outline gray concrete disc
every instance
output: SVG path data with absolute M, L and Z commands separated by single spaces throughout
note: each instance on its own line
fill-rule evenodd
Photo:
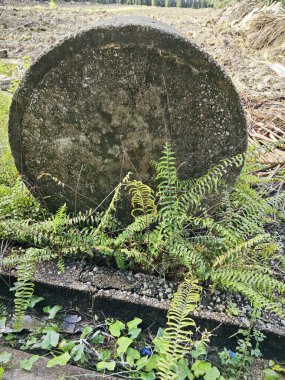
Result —
M 97 23 L 93 28 L 66 39 L 41 56 L 28 70 L 13 98 L 10 112 L 9 133 L 13 156 L 17 167 L 32 191 L 52 212 L 65 202 L 71 210 L 82 210 L 99 205 L 129 170 L 144 181 L 151 182 L 153 175 L 149 161 L 158 159 L 165 141 L 170 141 L 177 156 L 178 164 L 184 162 L 179 171 L 181 177 L 199 176 L 223 159 L 245 151 L 247 144 L 247 131 L 245 118 L 239 97 L 231 81 L 220 67 L 205 52 L 167 25 L 147 18 L 130 16 L 117 18 Z M 233 182 L 239 171 L 232 171 L 228 180 Z M 63 188 L 57 181 L 65 184 Z

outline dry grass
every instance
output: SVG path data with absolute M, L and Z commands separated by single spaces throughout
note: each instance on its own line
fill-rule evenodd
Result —
M 253 0 L 254 1 L 247 0 L 243 0 L 245 1 L 238 2 L 222 11 L 222 15 L 221 20 L 222 21 L 238 23 L 240 21 L 249 13 L 253 10 L 257 3 Z
M 285 14 L 277 15 L 264 12 L 261 12 L 254 17 L 250 24 L 248 32 L 248 39 L 249 43 L 253 48 L 257 49 L 261 49 L 266 47 L 279 46 L 285 43 Z
M 262 153 L 259 157 L 259 162 L 264 165 L 264 170 L 263 168 L 259 175 L 272 177 L 285 170 L 285 105 L 281 98 L 278 100 L 262 100 L 253 102 L 248 100 L 245 101 L 245 105 L 249 127 L 249 144 L 255 144 L 262 148 Z

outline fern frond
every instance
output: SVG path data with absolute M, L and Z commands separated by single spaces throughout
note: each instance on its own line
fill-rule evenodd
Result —
M 224 254 L 221 255 L 217 257 L 213 263 L 213 268 L 219 267 L 223 265 L 228 261 L 233 261 L 237 259 L 237 258 L 241 253 L 254 246 L 271 238 L 270 234 L 261 234 L 263 235 L 258 235 L 251 239 L 240 244 L 229 250 Z
M 223 183 L 225 174 L 227 174 L 227 169 L 232 166 L 241 167 L 244 162 L 244 155 L 240 154 L 236 156 L 225 160 L 224 160 L 219 164 L 210 169 L 206 174 L 196 180 L 194 184 L 189 191 L 185 192 L 180 198 L 180 202 L 183 206 L 184 212 L 188 213 L 190 209 L 191 213 L 195 213 L 200 205 L 205 200 L 206 196 L 210 196 L 218 192 L 219 188 Z
M 195 272 L 201 274 L 205 269 L 205 265 L 200 254 L 193 245 L 184 241 L 179 239 L 176 239 L 172 241 L 167 241 L 166 246 L 169 253 L 171 257 L 178 258 L 181 263 L 185 265 L 185 267 L 191 272 Z
M 136 180 L 129 182 L 126 186 L 129 190 L 132 196 L 131 203 L 133 209 L 131 213 L 134 218 L 140 215 L 156 215 L 157 209 L 155 202 L 154 192 L 149 186 L 144 184 L 140 181 Z
M 23 257 L 18 265 L 17 270 L 18 276 L 17 281 L 14 285 L 15 293 L 15 297 L 14 301 L 15 305 L 14 318 L 14 326 L 15 330 L 21 330 L 22 322 L 24 315 L 34 291 L 34 279 L 36 264 L 36 251 L 30 248 Z
M 188 315 L 196 309 L 200 300 L 200 296 L 202 288 L 198 285 L 198 281 L 194 278 L 186 278 L 183 283 L 179 285 L 177 292 L 175 293 L 168 312 L 167 319 L 167 325 L 162 338 L 164 349 L 164 353 L 160 355 L 157 364 L 158 371 L 157 375 L 162 380 L 176 379 L 177 375 L 174 370 L 177 365 L 177 363 L 186 353 L 190 351 L 194 344 L 192 337 L 196 325 L 193 319 Z
M 247 298 L 252 304 L 256 308 L 270 311 L 275 313 L 282 318 L 284 318 L 284 310 L 277 304 L 275 296 L 268 297 L 265 289 L 272 289 L 272 287 L 276 285 L 272 278 L 264 274 L 254 276 L 254 272 L 248 272 L 228 270 L 212 272 L 211 277 L 212 280 L 216 285 L 231 291 L 241 294 Z M 278 288 L 283 291 L 283 284 L 279 284 Z
M 156 179 L 158 182 L 158 186 L 159 204 L 160 208 L 159 213 L 162 219 L 170 220 L 174 218 L 174 215 L 177 215 L 178 200 L 177 191 L 177 179 L 176 160 L 174 152 L 172 151 L 169 143 L 166 143 L 162 152 L 163 154 L 159 161 L 155 164 L 156 174 Z
M 153 223 L 156 221 L 156 217 L 152 215 L 153 216 L 147 216 L 143 215 L 136 218 L 134 222 L 125 228 L 125 230 L 115 238 L 114 243 L 115 246 L 119 246 L 124 243 L 134 239 L 137 233 L 140 233 L 146 229 Z

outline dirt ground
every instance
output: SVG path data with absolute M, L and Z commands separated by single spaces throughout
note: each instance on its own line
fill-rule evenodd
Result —
M 285 91 L 280 79 L 268 66 L 268 54 L 263 51 L 252 51 L 247 43 L 246 36 L 232 28 L 223 28 L 219 22 L 222 12 L 210 8 L 198 10 L 180 8 L 162 8 L 158 7 L 114 5 L 103 6 L 85 3 L 59 3 L 56 10 L 50 10 L 48 4 L 43 2 L 13 1 L 1 0 L 0 5 L 0 49 L 8 49 L 8 59 L 13 61 L 27 56 L 34 60 L 53 44 L 62 39 L 84 28 L 91 28 L 95 22 L 104 18 L 127 14 L 138 15 L 154 18 L 172 25 L 185 36 L 193 40 L 196 44 L 204 49 L 214 57 L 225 69 L 235 84 L 243 98 L 266 98 L 274 99 L 282 97 Z

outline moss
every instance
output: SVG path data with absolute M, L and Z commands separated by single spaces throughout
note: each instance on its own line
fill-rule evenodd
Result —
M 8 141 L 7 140 L 8 133 L 7 132 L 8 114 L 11 101 L 11 95 L 8 93 L 0 90 L 0 142 L 1 146 L 6 145 Z
M 5 62 L 4 60 L 0 60 L 0 75 L 4 75 L 9 77 L 12 76 L 17 71 L 18 67 L 16 64 L 12 63 Z
M 17 176 L 17 172 L 11 152 L 8 139 L 8 117 L 9 109 L 11 101 L 11 94 L 0 90 L 0 183 L 13 183 Z

